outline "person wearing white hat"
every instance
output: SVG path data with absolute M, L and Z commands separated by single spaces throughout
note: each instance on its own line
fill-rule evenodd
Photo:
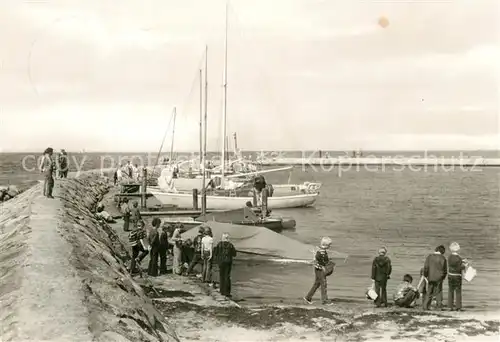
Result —
M 326 269 L 330 262 L 327 250 L 331 247 L 332 241 L 329 237 L 322 237 L 319 250 L 316 252 L 315 257 L 314 267 L 315 273 L 315 279 L 313 284 L 310 290 L 304 299 L 308 304 L 312 304 L 312 298 L 319 287 L 321 289 L 321 299 L 323 304 L 328 304 L 327 287 L 327 271 Z
M 387 282 L 390 277 L 392 271 L 392 267 L 391 260 L 386 256 L 387 250 L 384 246 L 378 250 L 378 256 L 374 258 L 372 265 L 371 279 L 374 282 L 376 294 L 378 295 L 375 301 L 376 306 L 378 307 L 382 306 L 387 307 Z
M 449 247 L 451 254 L 448 258 L 448 306 L 451 311 L 455 310 L 460 312 L 462 309 L 462 273 L 465 269 L 467 265 L 467 261 L 463 259 L 458 253 L 460 249 L 460 245 L 456 242 L 452 242 Z

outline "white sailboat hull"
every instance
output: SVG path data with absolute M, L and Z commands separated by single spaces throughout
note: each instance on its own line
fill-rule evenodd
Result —
M 290 196 L 270 197 L 268 199 L 268 205 L 269 209 L 279 209 L 305 207 L 312 206 L 316 201 L 318 194 L 301 194 L 299 195 Z M 150 189 L 149 192 L 154 195 L 156 199 L 160 201 L 164 205 L 172 205 L 176 206 L 180 209 L 193 209 L 193 195 L 184 193 L 174 193 L 164 192 L 158 189 Z M 207 209 L 218 210 L 228 210 L 239 209 L 245 206 L 247 202 L 253 202 L 253 197 L 236 197 L 214 196 L 207 196 Z M 201 196 L 198 196 L 198 203 L 201 204 Z

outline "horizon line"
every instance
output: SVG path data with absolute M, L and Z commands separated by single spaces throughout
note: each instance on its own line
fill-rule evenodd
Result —
M 242 150 L 241 153 L 271 152 L 310 152 L 335 153 L 342 152 L 340 153 L 361 152 L 475 152 L 479 151 L 484 152 L 500 152 L 500 148 L 495 149 L 375 149 L 371 150 L 365 149 L 351 149 L 341 150 L 319 149 L 274 149 L 266 150 L 262 149 L 254 150 Z M 98 151 L 100 150 L 89 150 L 89 151 L 82 149 L 82 151 L 66 151 L 66 153 L 76 154 L 91 153 L 95 154 L 98 153 L 130 153 L 153 154 L 158 154 L 158 152 L 139 150 L 134 151 L 118 150 Z M 32 151 L 28 150 L 11 150 L 9 151 L 0 151 L 0 154 L 18 154 L 23 153 L 42 154 L 43 152 Z M 181 151 L 174 152 L 174 156 L 177 154 L 195 154 L 199 155 L 199 151 L 187 150 Z M 206 153 L 221 153 L 221 151 L 216 150 L 214 151 L 206 151 Z M 170 154 L 170 152 L 161 152 L 160 155 Z M 234 151 L 225 151 L 229 154 L 234 154 Z M 54 151 L 54 153 L 58 153 L 61 151 Z

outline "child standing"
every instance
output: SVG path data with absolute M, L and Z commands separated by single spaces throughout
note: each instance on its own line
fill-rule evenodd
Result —
M 451 311 L 455 310 L 460 312 L 462 309 L 462 271 L 464 271 L 467 265 L 467 261 L 461 258 L 461 256 L 457 254 L 460 249 L 460 245 L 454 241 L 449 247 L 451 254 L 448 258 L 448 306 Z
M 321 299 L 323 304 L 327 304 L 328 300 L 327 291 L 326 267 L 329 263 L 329 257 L 327 251 L 331 246 L 332 240 L 328 237 L 323 237 L 320 244 L 319 250 L 316 252 L 314 264 L 315 278 L 314 282 L 310 290 L 304 299 L 308 304 L 312 304 L 312 298 L 319 287 L 321 289 Z
M 123 229 L 125 232 L 129 232 L 130 230 L 130 221 L 131 211 L 129 206 L 129 202 L 128 198 L 124 198 L 121 205 L 121 212 L 123 216 Z
M 211 284 L 212 280 L 212 271 L 213 239 L 212 232 L 210 227 L 205 227 L 205 235 L 201 241 L 201 253 L 203 262 L 202 273 L 202 281 L 205 283 Z
M 136 226 L 138 221 L 140 221 L 142 218 L 140 212 L 140 210 L 138 206 L 138 202 L 136 201 L 133 202 L 133 207 L 130 211 L 130 220 L 132 224 L 134 229 L 135 229 Z
M 217 261 L 219 267 L 220 289 L 220 293 L 224 296 L 231 298 L 231 273 L 233 261 L 237 254 L 237 252 L 233 244 L 229 240 L 229 233 L 223 233 L 221 240 L 214 249 L 214 254 Z
M 391 260 L 386 256 L 387 250 L 384 246 L 378 250 L 378 256 L 373 259 L 371 277 L 375 285 L 375 290 L 378 296 L 375 303 L 378 308 L 382 306 L 387 307 L 387 282 L 390 277 L 392 271 Z
M 132 249 L 132 259 L 130 267 L 130 273 L 132 274 L 137 271 L 141 272 L 140 265 L 143 259 L 147 256 L 149 252 L 146 246 L 147 246 L 145 241 L 147 238 L 144 221 L 139 221 L 135 230 L 131 231 L 129 235 L 129 239 L 130 245 Z M 139 269 L 136 269 L 136 265 L 138 265 Z

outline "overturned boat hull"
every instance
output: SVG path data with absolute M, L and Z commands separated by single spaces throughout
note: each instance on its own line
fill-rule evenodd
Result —
M 295 208 L 312 206 L 316 201 L 319 194 L 317 193 L 311 194 L 299 194 L 290 196 L 268 197 L 268 209 L 274 209 Z M 149 192 L 159 201 L 164 205 L 176 206 L 180 209 L 189 209 L 193 208 L 193 194 L 183 193 L 165 192 L 157 188 L 148 188 Z M 253 203 L 253 197 L 242 197 L 214 196 L 208 195 L 206 201 L 207 209 L 216 210 L 240 209 L 245 206 L 247 202 Z M 198 197 L 198 203 L 201 203 L 201 194 Z

